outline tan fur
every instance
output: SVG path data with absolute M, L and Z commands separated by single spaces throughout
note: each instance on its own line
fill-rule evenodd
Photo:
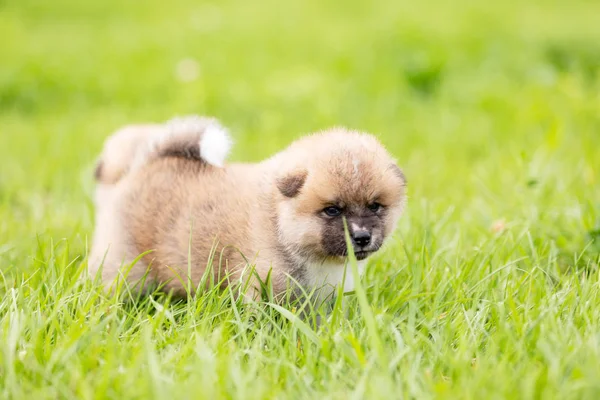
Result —
M 194 288 L 198 285 L 212 257 L 213 279 L 218 282 L 224 277 L 237 281 L 246 277 L 248 263 L 254 265 L 261 279 L 265 280 L 270 270 L 274 292 L 279 294 L 285 291 L 291 277 L 308 290 L 323 283 L 338 284 L 345 258 L 342 254 L 329 254 L 325 244 L 329 232 L 339 240 L 339 223 L 334 224 L 321 213 L 324 207 L 335 204 L 365 213 L 363 206 L 377 201 L 385 206 L 385 214 L 372 219 L 382 226 L 372 231 L 382 241 L 391 234 L 404 207 L 406 182 L 395 162 L 373 136 L 338 128 L 302 138 L 271 158 L 257 164 L 227 164 L 222 168 L 197 160 L 168 156 L 155 158 L 127 173 L 106 188 L 105 199 L 98 201 L 97 222 L 90 273 L 98 271 L 102 254 L 106 254 L 102 278 L 108 284 L 118 277 L 123 264 L 133 261 L 139 254 L 151 250 L 130 272 L 128 280 L 135 283 L 148 270 L 149 278 L 177 294 L 184 294 L 189 277 Z M 259 285 L 252 281 L 253 288 Z
M 141 150 L 151 142 L 151 139 L 163 131 L 163 126 L 156 124 L 150 124 L 146 125 L 137 125 L 127 126 L 119 130 L 106 140 L 102 154 L 96 168 L 96 177 L 100 183 L 113 184 L 120 180 L 128 171 L 133 161 L 138 155 Z
M 94 278 L 103 265 L 101 280 L 105 282 L 113 281 L 122 272 L 120 268 L 124 263 L 133 261 L 137 255 L 137 250 L 130 244 L 128 232 L 119 214 L 122 207 L 122 194 L 124 187 L 120 183 L 121 179 L 129 172 L 133 163 L 156 137 L 163 132 L 163 126 L 158 124 L 149 124 L 145 125 L 132 125 L 121 128 L 106 140 L 102 153 L 97 163 L 95 174 L 97 182 L 95 198 L 96 216 L 96 225 L 92 245 L 92 249 L 88 263 L 88 271 Z M 127 275 L 130 282 L 138 281 L 143 278 L 146 268 L 142 262 L 132 268 Z

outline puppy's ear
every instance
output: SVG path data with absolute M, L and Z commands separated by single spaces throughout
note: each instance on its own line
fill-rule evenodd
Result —
M 389 168 L 394 174 L 400 178 L 403 183 L 402 185 L 405 186 L 407 185 L 407 180 L 403 172 L 400 167 L 399 167 L 394 163 L 392 163 Z
M 306 180 L 307 176 L 307 171 L 303 169 L 288 173 L 281 177 L 277 178 L 276 183 L 278 189 L 285 197 L 292 198 L 298 195 L 304 184 Z

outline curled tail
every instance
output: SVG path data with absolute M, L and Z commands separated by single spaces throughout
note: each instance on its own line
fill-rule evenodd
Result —
M 95 175 L 98 182 L 108 184 L 112 184 L 117 182 L 130 171 L 140 167 L 156 159 L 164 157 L 183 157 L 204 162 L 218 167 L 222 167 L 233 143 L 226 129 L 214 118 L 194 116 L 186 116 L 173 119 L 163 124 L 149 125 L 133 125 L 122 128 L 109 137 L 105 143 L 104 148 L 97 165 Z

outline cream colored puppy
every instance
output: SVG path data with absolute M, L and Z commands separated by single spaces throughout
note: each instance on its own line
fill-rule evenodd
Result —
M 163 125 L 133 126 L 118 131 L 107 141 L 97 168 L 97 209 L 96 228 L 88 271 L 94 276 L 101 268 L 102 280 L 108 285 L 121 275 L 133 284 L 144 278 L 147 283 L 161 284 L 168 291 L 183 295 L 189 282 L 195 289 L 210 264 L 213 282 L 240 282 L 249 276 L 250 264 L 261 281 L 270 279 L 275 295 L 281 295 L 290 286 L 299 285 L 306 291 L 318 290 L 321 298 L 331 293 L 332 288 L 342 284 L 345 290 L 353 289 L 352 272 L 344 273 L 347 252 L 343 219 L 347 222 L 355 253 L 362 271 L 365 259 L 377 251 L 393 231 L 404 208 L 406 180 L 400 169 L 380 143 L 371 135 L 338 128 L 303 137 L 278 154 L 258 164 L 224 164 L 232 142 L 225 129 L 213 118 L 188 117 L 173 120 Z M 249 297 L 256 297 L 260 286 L 258 279 L 251 279 Z M 142 258 L 129 269 L 129 264 L 144 252 Z

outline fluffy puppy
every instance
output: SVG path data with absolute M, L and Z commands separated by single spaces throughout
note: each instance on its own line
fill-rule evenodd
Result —
M 337 128 L 304 137 L 294 142 L 285 150 L 262 162 L 254 164 L 224 164 L 231 142 L 225 129 L 213 118 L 187 117 L 171 121 L 164 125 L 134 126 L 119 131 L 108 140 L 97 167 L 96 228 L 88 272 L 94 275 L 101 269 L 102 279 L 107 285 L 122 275 L 132 284 L 144 278 L 146 283 L 157 283 L 177 295 L 184 295 L 187 285 L 197 287 L 209 266 L 214 281 L 225 284 L 247 280 L 253 289 L 247 296 L 257 297 L 261 281 L 269 279 L 276 295 L 284 293 L 292 280 L 306 291 L 318 290 L 321 298 L 331 293 L 333 287 L 343 285 L 344 290 L 353 290 L 351 271 L 344 273 L 347 250 L 343 221 L 345 217 L 361 272 L 366 258 L 378 250 L 393 231 L 404 208 L 406 181 L 403 173 L 381 144 L 371 135 Z M 248 275 L 249 264 L 255 270 L 254 278 Z

